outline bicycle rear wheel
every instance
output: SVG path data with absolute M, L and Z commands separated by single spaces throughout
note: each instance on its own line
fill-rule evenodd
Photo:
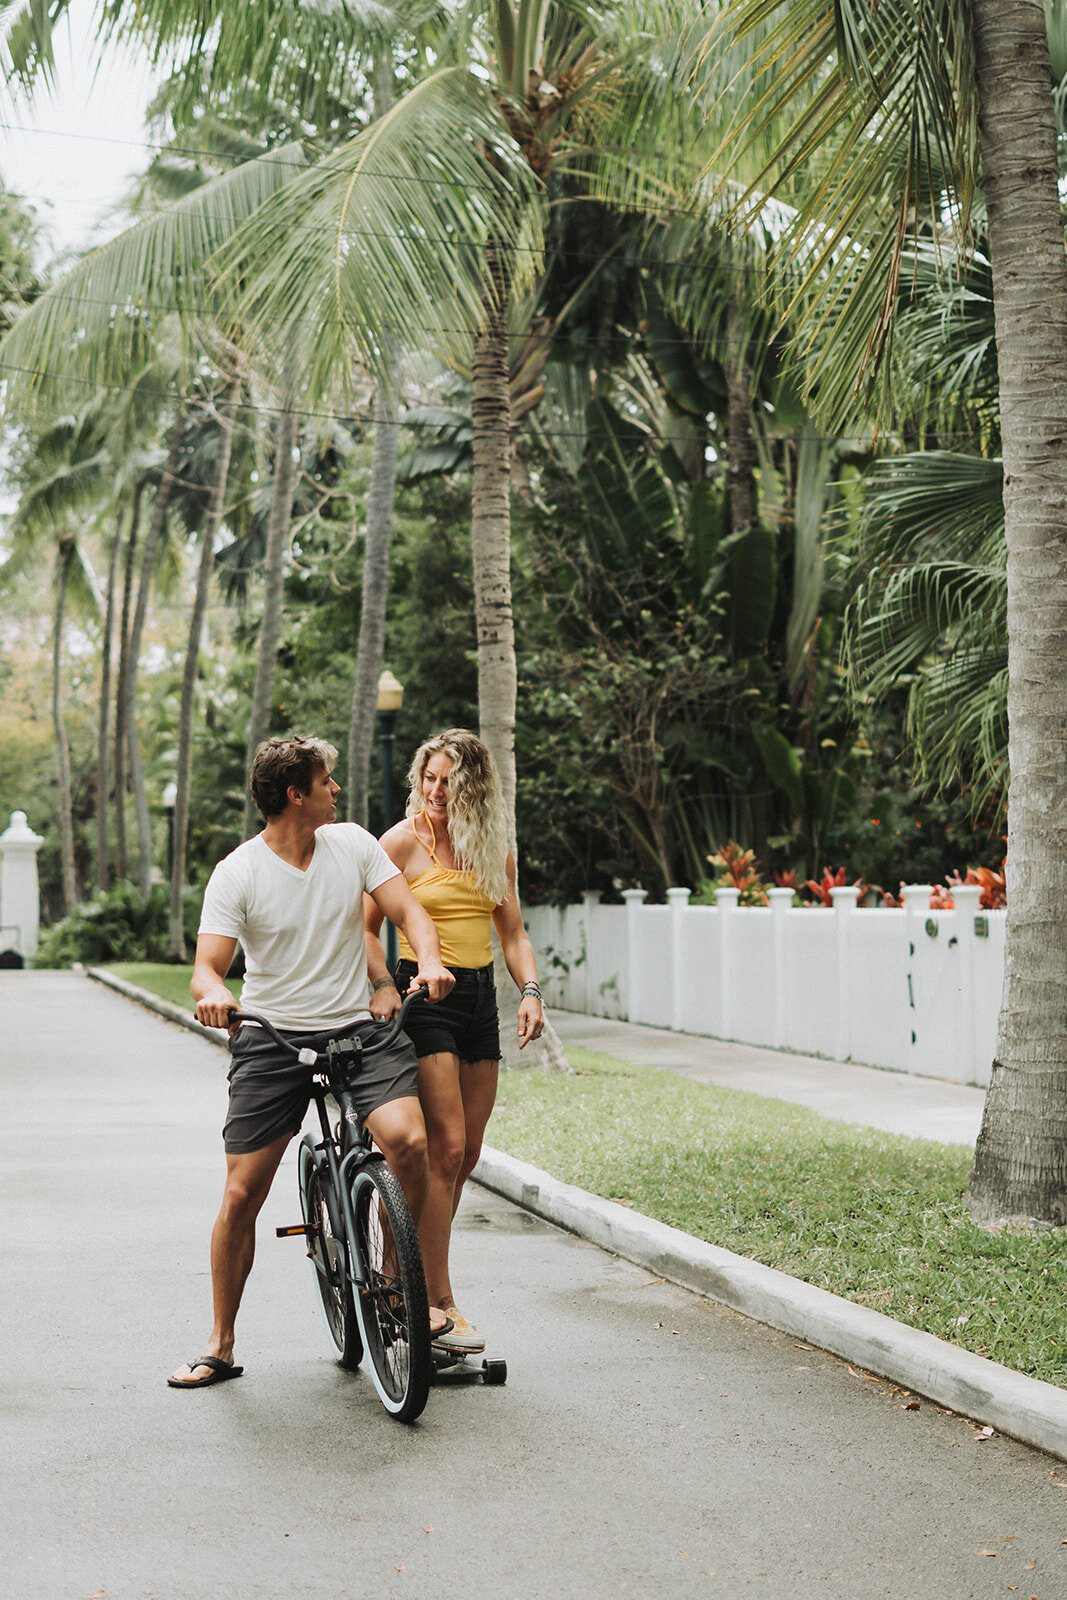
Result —
M 307 1239 L 308 1254 L 314 1271 L 316 1286 L 327 1329 L 341 1365 L 348 1370 L 356 1370 L 362 1357 L 362 1344 L 349 1281 L 344 1269 L 343 1244 L 335 1238 L 323 1190 L 323 1176 L 311 1139 L 307 1137 L 299 1147 L 298 1173 L 301 1204 Z
M 350 1190 L 358 1249 L 366 1266 L 367 1282 L 356 1286 L 356 1307 L 374 1384 L 387 1410 L 400 1420 L 412 1421 L 422 1413 L 428 1397 L 432 1372 L 428 1301 L 420 1250 L 412 1219 L 399 1181 L 379 1155 L 360 1166 L 353 1176 Z

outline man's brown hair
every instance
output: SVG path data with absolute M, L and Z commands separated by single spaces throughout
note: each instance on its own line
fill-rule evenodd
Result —
M 276 738 L 265 740 L 256 750 L 250 771 L 249 784 L 252 798 L 266 820 L 281 815 L 289 804 L 288 791 L 290 786 L 297 788 L 301 794 L 309 794 L 317 771 L 331 772 L 338 754 L 335 747 L 317 737 Z

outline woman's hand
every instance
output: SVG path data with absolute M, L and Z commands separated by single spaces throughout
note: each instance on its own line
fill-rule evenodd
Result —
M 520 1051 L 528 1043 L 540 1037 L 544 1028 L 544 1019 L 541 1001 L 532 995 L 522 996 L 518 1011 L 518 1038 Z

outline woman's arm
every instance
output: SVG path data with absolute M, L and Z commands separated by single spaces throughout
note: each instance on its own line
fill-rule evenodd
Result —
M 509 851 L 507 859 L 508 897 L 493 911 L 493 919 L 508 969 L 521 994 L 518 1015 L 518 1036 L 520 1049 L 540 1036 L 544 1027 L 544 1017 L 538 982 L 536 959 L 533 947 L 522 921 L 517 888 L 517 874 L 514 860 Z

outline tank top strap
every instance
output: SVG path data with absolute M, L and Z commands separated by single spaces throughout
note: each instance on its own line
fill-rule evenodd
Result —
M 419 838 L 416 826 L 418 816 L 424 816 L 430 833 L 430 843 L 428 848 L 431 859 L 440 870 L 446 870 L 435 853 L 436 836 L 432 821 L 427 812 L 424 810 L 411 817 L 412 830 L 417 840 Z

